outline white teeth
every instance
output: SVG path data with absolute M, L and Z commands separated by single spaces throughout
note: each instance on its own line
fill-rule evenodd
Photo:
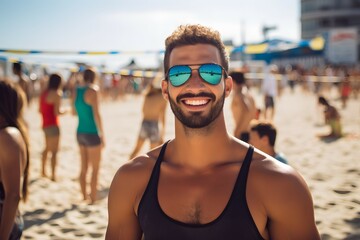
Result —
M 206 100 L 185 100 L 185 104 L 190 105 L 197 106 L 206 104 L 208 101 Z

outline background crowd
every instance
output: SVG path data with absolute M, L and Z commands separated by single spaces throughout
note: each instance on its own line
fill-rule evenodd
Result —
M 24 70 L 22 63 L 13 63 L 13 76 L 8 79 L 2 78 L 0 82 L 4 87 L 0 91 L 17 93 L 17 103 L 12 106 L 7 106 L 10 100 L 6 98 L 1 99 L 0 106 L 1 134 L 8 132 L 17 142 L 17 151 L 20 164 L 7 166 L 3 159 L 7 156 L 5 151 L 1 149 L 0 168 L 1 172 L 0 182 L 4 185 L 3 189 L 4 193 L 0 193 L 2 210 L 1 219 L 0 238 L 9 234 L 19 235 L 24 227 L 18 205 L 20 197 L 26 199 L 26 193 L 20 189 L 28 187 L 26 181 L 20 183 L 20 179 L 26 179 L 29 164 L 40 164 L 36 157 L 37 153 L 32 151 L 28 152 L 28 137 L 26 133 L 33 124 L 41 125 L 44 133 L 43 148 L 41 159 L 41 176 L 32 176 L 33 180 L 39 177 L 49 177 L 53 182 L 57 181 L 58 151 L 62 151 L 61 143 L 62 127 L 59 120 L 59 115 L 70 114 L 73 107 L 73 113 L 79 114 L 79 107 L 74 104 L 63 106 L 66 101 L 72 99 L 75 104 L 78 95 L 81 88 L 90 89 L 87 97 L 83 97 L 86 104 L 91 109 L 94 127 L 97 132 L 80 132 L 80 134 L 93 134 L 82 142 L 78 139 L 80 156 L 72 163 L 81 165 L 79 176 L 80 187 L 79 196 L 88 203 L 95 204 L 98 199 L 98 179 L 101 166 L 101 152 L 105 144 L 104 132 L 102 124 L 106 124 L 106 120 L 102 121 L 100 106 L 108 102 L 126 101 L 126 97 L 130 95 L 139 95 L 143 102 L 143 109 L 135 109 L 143 114 L 144 121 L 152 111 L 150 105 L 160 104 L 156 115 L 149 117 L 157 124 L 162 123 L 160 137 L 154 141 L 149 137 L 152 147 L 163 142 L 165 138 L 165 111 L 166 105 L 160 100 L 145 100 L 155 95 L 160 84 L 152 78 L 138 78 L 130 76 L 123 76 L 117 73 L 102 73 L 91 67 L 84 68 L 80 71 L 68 73 L 68 78 L 64 79 L 61 74 L 44 72 L 42 76 L 30 77 L 31 73 Z M 229 109 L 233 118 L 232 122 L 235 136 L 254 145 L 260 149 L 287 164 L 292 164 L 290 159 L 286 159 L 285 154 L 275 150 L 276 136 L 278 127 L 274 119 L 282 117 L 276 115 L 277 102 L 281 100 L 283 93 L 288 90 L 290 94 L 295 94 L 296 89 L 306 96 L 310 94 L 318 97 L 318 102 L 314 102 L 321 116 L 319 123 L 329 125 L 329 131 L 318 135 L 321 139 L 334 140 L 345 136 L 341 113 L 347 108 L 349 99 L 358 99 L 360 88 L 360 67 L 333 66 L 313 67 L 309 69 L 304 69 L 298 66 L 279 66 L 271 65 L 255 70 L 248 66 L 232 69 L 231 74 L 235 83 Z M 38 108 L 43 122 L 35 123 L 12 124 L 5 115 L 8 108 L 13 107 L 17 114 L 12 117 L 14 121 L 23 122 L 21 111 L 32 106 Z M 134 150 L 128 149 L 128 160 L 141 151 L 147 136 L 142 137 L 140 132 L 137 142 L 132 143 Z M 18 168 L 20 173 L 17 177 L 18 184 L 7 184 L 9 180 L 3 172 L 7 167 Z M 90 195 L 87 190 L 87 170 L 89 166 L 93 168 L 90 179 Z M 47 174 L 47 158 L 51 154 L 51 176 Z M 8 130 L 9 127 L 18 129 L 22 139 L 16 140 L 18 134 Z M 16 223 L 13 227 L 9 225 L 5 226 L 3 222 L 12 222 Z M 29 196 L 33 192 L 30 184 Z M 79 126 L 83 124 L 88 125 L 79 120 Z M 93 135 L 98 136 L 98 140 L 94 140 Z M 0 97 L 8 96 L 2 93 Z M 10 197 L 15 192 L 14 198 Z

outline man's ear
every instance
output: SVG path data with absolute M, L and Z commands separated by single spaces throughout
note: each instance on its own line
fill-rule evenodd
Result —
M 168 100 L 169 99 L 168 90 L 168 81 L 164 79 L 163 81 L 162 79 L 161 86 L 162 90 L 162 94 L 165 100 Z
M 230 94 L 232 90 L 233 86 L 233 81 L 231 76 L 228 76 L 228 77 L 224 79 L 225 87 L 225 97 L 228 97 Z

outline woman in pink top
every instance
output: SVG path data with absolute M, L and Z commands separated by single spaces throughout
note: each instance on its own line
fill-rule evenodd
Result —
M 57 153 L 59 146 L 60 133 L 58 116 L 62 113 L 60 110 L 60 106 L 62 94 L 60 87 L 62 80 L 61 76 L 57 74 L 50 75 L 47 89 L 44 90 L 40 97 L 39 110 L 42 116 L 43 124 L 42 125 L 45 137 L 45 148 L 42 154 L 42 176 L 47 178 L 46 169 L 46 165 L 48 154 L 51 151 L 51 167 L 52 175 L 51 180 L 56 181 L 56 176 L 55 171 L 57 159 Z

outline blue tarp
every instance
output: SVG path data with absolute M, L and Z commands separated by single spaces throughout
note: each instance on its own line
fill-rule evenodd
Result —
M 317 56 L 322 55 L 325 47 L 325 43 L 323 39 L 318 37 L 310 40 L 302 40 L 298 42 L 294 42 L 280 39 L 273 39 L 265 41 L 255 44 L 249 44 L 243 45 L 236 47 L 232 50 L 231 55 L 238 54 L 245 56 L 246 59 L 251 60 L 262 60 L 268 62 L 268 63 L 275 59 L 287 58 L 291 58 L 311 56 Z

